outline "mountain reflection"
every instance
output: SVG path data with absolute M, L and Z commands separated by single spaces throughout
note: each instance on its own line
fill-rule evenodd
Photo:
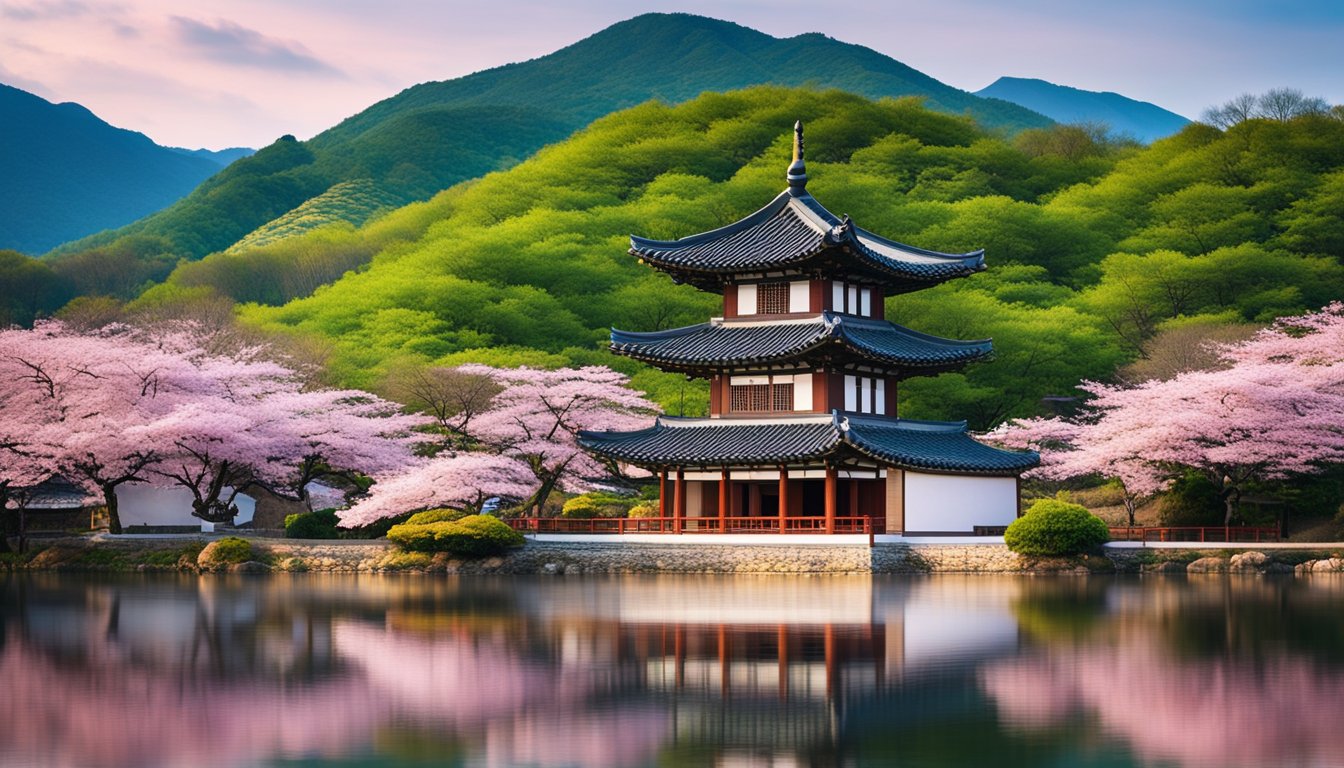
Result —
M 504 580 L 302 576 L 289 579 L 99 579 L 44 575 L 7 578 L 0 607 L 0 672 L 8 693 L 0 699 L 0 764 L 8 766 L 238 766 L 296 764 L 543 766 L 993 764 L 1327 765 L 1344 747 L 1334 714 L 1344 701 L 1344 593 L 1326 580 L 1127 580 L 946 577 L 916 579 L 737 577 L 554 578 Z

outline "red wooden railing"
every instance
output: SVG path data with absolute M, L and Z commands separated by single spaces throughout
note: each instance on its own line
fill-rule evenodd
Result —
M 1276 541 L 1280 539 L 1279 530 L 1275 527 L 1223 526 L 1189 526 L 1163 527 L 1110 527 L 1111 540 L 1116 541 L 1171 542 L 1251 542 Z
M 584 519 L 523 517 L 504 520 L 514 529 L 528 533 L 592 533 L 596 534 L 655 533 L 678 533 L 678 519 L 671 517 L 637 518 L 602 518 Z M 781 533 L 779 517 L 725 517 L 721 527 L 719 517 L 688 517 L 680 519 L 680 533 Z M 784 520 L 783 534 L 826 532 L 826 520 L 822 517 L 789 517 Z M 834 517 L 834 533 L 870 534 L 874 531 L 872 517 Z

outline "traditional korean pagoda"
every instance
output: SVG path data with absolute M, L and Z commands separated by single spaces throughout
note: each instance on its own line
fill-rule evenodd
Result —
M 898 417 L 899 381 L 958 369 L 992 354 L 990 340 L 958 341 L 922 334 L 884 320 L 884 299 L 984 270 L 984 251 L 948 255 L 887 240 L 827 211 L 807 190 L 802 124 L 797 123 L 787 189 L 760 210 L 726 227 L 669 242 L 633 237 L 630 253 L 679 282 L 724 295 L 723 316 L 699 325 L 650 333 L 611 331 L 611 350 L 666 370 L 708 380 L 712 391 L 709 418 L 661 418 L 649 429 L 633 432 L 585 432 L 580 443 L 594 454 L 657 472 L 660 484 L 661 529 L 674 531 L 859 532 L 914 534 L 998 533 L 1019 514 L 1019 474 L 1039 463 L 1036 453 L 1003 451 L 969 437 L 965 422 L 917 421 Z

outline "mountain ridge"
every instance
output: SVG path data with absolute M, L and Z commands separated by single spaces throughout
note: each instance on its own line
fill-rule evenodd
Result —
M 124 225 L 175 202 L 221 168 L 217 162 L 159 145 L 142 133 L 108 124 L 85 106 L 72 102 L 54 103 L 16 87 L 0 84 L 0 114 L 4 114 L 5 141 L 0 143 L 0 214 L 0 247 L 38 254 L 63 242 L 111 227 Z
M 1134 99 L 1112 91 L 1090 91 L 1034 78 L 1005 77 L 974 93 L 981 96 L 1013 102 L 1045 115 L 1061 123 L 1105 123 L 1115 134 L 1131 136 L 1146 143 L 1174 134 L 1190 123 L 1189 119 L 1151 103 Z
M 814 33 L 781 39 L 734 23 L 686 14 L 647 14 L 620 22 L 550 54 L 453 79 L 419 84 L 374 104 L 297 146 L 312 157 L 301 161 L 295 149 L 274 144 L 234 164 L 170 209 L 126 227 L 60 246 L 57 256 L 104 247 L 125 236 L 146 235 L 144 242 L 161 242 L 172 257 L 193 259 L 228 248 L 244 236 L 342 182 L 368 178 L 406 203 L 424 199 L 458 182 L 511 166 L 546 145 L 563 139 L 600 116 L 650 100 L 682 102 L 708 91 L 726 91 L 765 83 L 849 90 L 869 98 L 918 95 L 933 107 L 960 115 L 969 114 L 1002 130 L 1047 126 L 1050 119 L 1008 102 L 981 99 L 940 82 L 878 52 Z M 277 154 L 289 159 L 268 172 Z M 142 278 L 156 281 L 164 276 L 148 270 Z

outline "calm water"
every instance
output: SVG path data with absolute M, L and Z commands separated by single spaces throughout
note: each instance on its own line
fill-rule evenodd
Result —
M 291 579 L 100 578 L 42 575 L 0 581 L 0 765 L 9 766 L 842 766 L 1344 766 L 1344 578 L 1283 579 L 1089 578 L 633 578 L 475 579 L 297 576 Z

